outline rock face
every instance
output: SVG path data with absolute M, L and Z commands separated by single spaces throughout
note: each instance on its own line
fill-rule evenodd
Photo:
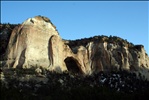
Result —
M 0 56 L 2 56 L 4 54 L 7 47 L 8 41 L 9 43 L 10 34 L 16 25 L 17 27 L 17 24 L 0 24 Z
M 61 39 L 55 27 L 48 18 L 40 16 L 35 16 L 37 17 L 27 19 L 27 20 L 20 25 L 14 28 L 11 34 L 11 35 L 7 49 L 6 55 L 7 61 L 6 65 L 9 67 L 18 68 L 29 68 L 33 67 L 40 68 L 44 68 L 49 70 L 52 71 L 62 72 L 66 70 L 70 71 L 74 73 L 79 73 L 87 75 L 89 74 L 89 75 L 93 73 L 98 73 L 99 71 L 103 71 L 107 72 L 111 71 L 126 70 L 133 72 L 140 73 L 149 79 L 149 58 L 147 54 L 146 54 L 143 46 L 141 45 L 133 45 L 122 39 L 113 37 L 109 37 L 103 36 L 95 37 L 92 39 L 86 39 L 77 41 L 69 41 Z
M 7 53 L 8 57 L 7 65 L 14 68 L 19 67 L 27 68 L 33 66 L 38 66 L 47 67 L 53 64 L 52 60 L 51 55 L 53 55 L 51 47 L 51 39 L 55 36 L 58 38 L 60 38 L 55 28 L 50 21 L 45 21 L 44 18 L 46 17 L 41 17 L 37 16 L 37 17 L 27 19 L 22 25 L 15 27 L 12 33 L 9 41 Z

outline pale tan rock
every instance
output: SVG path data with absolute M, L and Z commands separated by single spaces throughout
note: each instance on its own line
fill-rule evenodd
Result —
M 49 41 L 50 43 L 50 37 L 51 39 L 52 35 L 58 35 L 58 33 L 55 28 L 54 28 L 50 22 L 46 22 L 43 20 L 39 20 L 35 18 L 30 18 L 25 21 L 22 25 L 15 28 L 11 35 L 10 40 L 8 45 L 7 54 L 8 62 L 7 60 L 7 65 L 14 68 L 18 67 L 29 68 L 33 66 L 40 66 L 45 67 L 45 68 L 50 66 L 52 62 L 50 60 L 50 53 L 49 55 L 50 50 L 50 46 Z
M 28 19 L 19 26 L 16 27 L 13 31 L 10 38 L 8 46 L 6 55 L 7 57 L 7 61 L 6 65 L 9 67 L 17 68 L 21 67 L 22 68 L 41 67 L 49 70 L 50 71 L 55 71 L 59 73 L 63 73 L 62 72 L 67 70 L 82 74 L 89 75 L 93 73 L 97 73 L 100 71 L 107 71 L 126 70 L 135 72 L 140 73 L 149 79 L 149 58 L 145 51 L 143 46 L 139 45 L 132 48 L 129 48 L 128 44 L 124 43 L 121 44 L 121 45 L 115 42 L 109 42 L 105 41 L 109 38 L 105 37 L 101 38 L 95 37 L 96 40 L 99 39 L 99 41 L 89 41 L 89 39 L 86 44 L 86 41 L 85 40 L 81 42 L 74 42 L 74 46 L 72 46 L 68 45 L 70 41 L 62 40 L 57 31 L 56 32 L 56 27 L 52 24 L 48 18 L 40 16 L 36 16 L 36 17 Z

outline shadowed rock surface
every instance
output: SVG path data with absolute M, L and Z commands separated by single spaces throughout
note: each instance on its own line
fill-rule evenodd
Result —
M 4 57 L 1 56 L 3 65 L 8 68 L 21 68 L 26 69 L 34 67 L 37 68 L 41 67 L 46 69 L 50 71 L 55 71 L 59 73 L 68 70 L 74 73 L 80 73 L 86 75 L 90 75 L 94 73 L 97 73 L 101 71 L 109 72 L 114 71 L 125 70 L 139 74 L 140 73 L 148 79 L 149 79 L 149 58 L 144 49 L 143 45 L 134 45 L 123 39 L 115 36 L 111 36 L 109 37 L 101 35 L 102 36 L 95 36 L 90 38 L 86 38 L 78 40 L 65 40 L 60 37 L 56 28 L 48 18 L 43 16 L 36 16 L 33 18 L 29 18 L 21 24 L 10 27 L 12 31 L 7 31 L 6 32 L 7 28 L 2 28 L 1 34 L 7 33 L 11 34 L 10 39 L 6 37 L 7 41 L 9 40 L 8 46 L 5 42 L 2 48 L 2 52 L 7 47 L 6 53 L 0 54 Z
M 29 18 L 21 24 L 0 24 L 0 73 L 1 77 L 0 79 L 1 91 L 0 96 L 2 100 L 56 100 L 60 99 L 69 100 L 93 100 L 97 99 L 108 100 L 142 100 L 149 97 L 149 58 L 144 49 L 144 45 L 135 45 L 123 39 L 116 36 L 109 36 L 109 37 L 101 35 L 88 38 L 81 39 L 75 40 L 66 40 L 61 38 L 56 28 L 52 23 L 49 18 L 42 16 L 36 16 L 33 18 Z

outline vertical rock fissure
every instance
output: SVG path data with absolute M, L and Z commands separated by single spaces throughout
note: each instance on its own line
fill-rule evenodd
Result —
M 49 66 L 53 65 L 53 58 L 52 54 L 53 56 L 52 45 L 52 39 L 53 35 L 49 40 L 48 47 L 48 52 L 50 64 Z

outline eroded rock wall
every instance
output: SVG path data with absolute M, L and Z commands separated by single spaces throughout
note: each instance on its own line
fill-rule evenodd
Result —
M 140 73 L 149 79 L 149 58 L 145 51 L 143 46 L 141 45 L 137 45 L 132 48 L 129 48 L 125 46 L 121 46 L 117 44 L 115 44 L 104 42 L 103 43 L 97 42 L 90 42 L 85 46 L 81 46 L 72 48 L 72 50 L 75 50 L 77 47 L 77 52 L 75 55 L 75 56 L 79 61 L 81 65 L 81 69 L 87 74 L 96 73 L 100 71 L 108 71 L 106 72 L 112 71 L 127 70 L 132 72 L 136 72 L 138 74 Z
M 58 34 L 56 30 L 52 25 L 50 22 L 46 22 L 43 20 L 39 20 L 40 17 L 33 17 L 35 18 L 30 18 L 28 19 L 23 23 L 19 26 L 16 27 L 13 31 L 10 38 L 7 51 L 7 60 L 8 58 L 7 64 L 9 67 L 13 67 L 14 68 L 19 67 L 28 68 L 32 66 L 38 66 L 47 67 L 51 65 L 50 54 L 49 55 L 50 51 L 50 38 L 54 35 L 58 36 Z
M 136 46 L 128 44 L 127 42 L 119 38 L 113 37 L 95 37 L 95 39 L 96 40 L 92 39 L 81 40 L 82 45 L 79 41 L 74 42 L 63 40 L 59 35 L 55 27 L 48 18 L 40 16 L 35 16 L 37 17 L 27 19 L 27 20 L 20 25 L 14 28 L 11 34 L 11 35 L 7 49 L 6 55 L 7 61 L 6 66 L 16 68 L 23 68 L 40 67 L 45 68 L 51 71 L 56 71 L 61 73 L 62 72 L 66 70 L 70 70 L 68 71 L 74 70 L 76 70 L 72 72 L 81 73 L 87 75 L 89 75 L 93 73 L 98 73 L 99 71 L 103 71 L 107 72 L 111 71 L 126 70 L 143 74 L 145 77 L 149 79 L 149 58 L 145 51 L 143 46 L 141 45 L 136 45 Z M 113 39 L 118 39 L 116 40 Z

